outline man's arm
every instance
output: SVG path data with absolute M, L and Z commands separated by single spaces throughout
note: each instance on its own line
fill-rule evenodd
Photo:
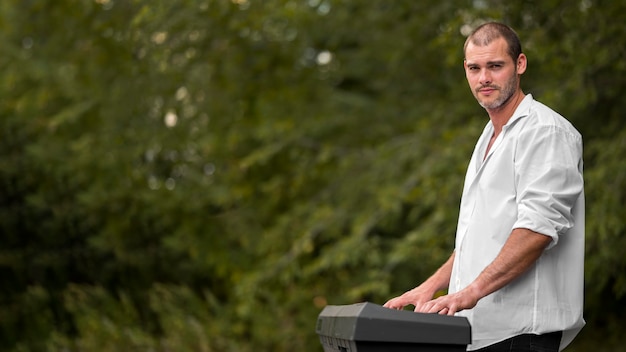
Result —
M 447 288 L 450 280 L 455 254 L 454 251 L 449 259 L 430 277 L 420 285 L 411 290 L 406 292 L 400 296 L 391 299 L 384 304 L 384 307 L 400 310 L 409 305 L 414 305 L 416 312 L 421 310 L 424 303 L 431 301 L 436 292 Z
M 419 312 L 447 314 L 452 315 L 461 310 L 473 308 L 479 300 L 503 287 L 527 271 L 542 254 L 548 244 L 552 241 L 551 237 L 523 228 L 518 228 L 513 230 L 499 254 L 470 285 L 458 292 L 437 298 L 421 305 Z

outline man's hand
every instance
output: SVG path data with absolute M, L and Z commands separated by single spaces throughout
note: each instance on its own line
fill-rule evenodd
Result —
M 435 273 L 419 286 L 411 290 L 406 292 L 400 296 L 393 298 L 386 302 L 383 306 L 387 308 L 401 310 L 406 306 L 413 305 L 416 312 L 421 311 L 423 304 L 432 300 L 435 293 L 448 287 L 453 264 L 455 255 L 453 251 L 449 258 Z
M 426 289 L 424 286 L 426 285 L 421 285 L 411 290 L 406 292 L 400 296 L 393 298 L 386 302 L 383 306 L 387 308 L 402 310 L 406 306 L 411 305 L 415 306 L 415 311 L 419 312 L 423 304 L 432 300 L 434 293 L 433 289 Z
M 429 313 L 436 313 L 444 315 L 453 315 L 457 312 L 475 307 L 478 301 L 482 297 L 478 293 L 473 291 L 469 286 L 468 288 L 452 294 L 442 296 L 424 303 L 419 307 L 419 311 L 416 306 L 416 312 Z

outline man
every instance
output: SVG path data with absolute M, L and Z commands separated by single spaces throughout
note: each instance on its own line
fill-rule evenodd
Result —
M 519 79 L 527 68 L 527 57 L 522 52 L 518 35 L 507 26 L 499 23 L 487 23 L 477 28 L 466 40 L 464 66 L 467 80 L 476 99 L 486 110 L 490 119 L 477 143 L 468 167 L 462 196 L 454 250 L 449 259 L 431 277 L 415 288 L 385 303 L 385 307 L 399 309 L 412 304 L 417 312 L 466 316 L 472 325 L 472 341 L 467 350 L 496 351 L 558 351 L 567 346 L 583 326 L 584 200 L 582 166 L 582 138 L 572 125 L 557 113 L 522 92 Z M 432 299 L 437 292 L 448 288 L 448 294 Z

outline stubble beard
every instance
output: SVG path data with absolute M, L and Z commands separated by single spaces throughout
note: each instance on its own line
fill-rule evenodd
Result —
M 486 110 L 495 110 L 500 108 L 508 102 L 514 94 L 516 90 L 517 86 L 517 78 L 516 73 L 506 82 L 504 87 L 500 87 L 496 85 L 480 86 L 476 91 L 476 95 L 478 103 Z M 497 99 L 489 103 L 487 103 L 478 99 L 479 90 L 486 87 L 492 88 L 499 91 L 500 93 Z

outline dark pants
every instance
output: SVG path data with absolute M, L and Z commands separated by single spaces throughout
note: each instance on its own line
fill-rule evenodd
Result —
M 519 335 L 487 347 L 477 350 L 481 352 L 558 352 L 559 347 L 562 335 L 561 331 L 539 335 L 527 334 Z

